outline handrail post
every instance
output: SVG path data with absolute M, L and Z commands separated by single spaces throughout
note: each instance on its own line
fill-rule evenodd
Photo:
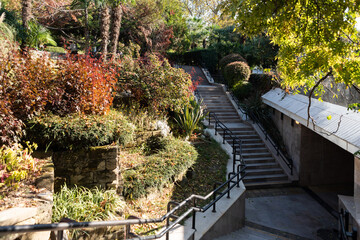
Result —
M 240 163 L 237 167 L 237 186 L 239 189 L 240 185 L 240 171 L 241 165 Z
M 225 143 L 226 131 L 227 133 L 226 129 L 223 129 L 223 144 L 225 144 Z
M 59 240 L 63 240 L 64 238 L 63 237 L 64 233 L 63 235 L 63 230 L 58 230 L 57 233 L 57 239 Z
M 196 217 L 196 212 L 194 208 L 193 212 L 192 225 L 192 229 L 194 229 L 195 231 Z M 194 197 L 193 202 L 193 207 L 196 208 L 196 200 Z
M 231 175 L 234 173 L 229 173 L 228 176 L 228 182 L 227 186 L 228 188 L 227 197 L 229 200 L 230 196 L 230 185 L 231 181 L 229 181 L 231 177 Z
M 213 197 L 213 201 L 215 201 L 217 192 L 216 190 L 215 192 L 216 188 L 216 183 L 215 183 L 213 188 L 214 192 Z M 216 202 L 214 202 L 213 207 L 213 208 L 212 212 L 216 212 Z

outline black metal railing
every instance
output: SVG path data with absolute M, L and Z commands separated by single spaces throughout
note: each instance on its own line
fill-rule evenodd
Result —
M 339 215 L 339 225 L 340 227 L 339 236 L 338 236 L 340 240 L 356 240 L 357 238 L 357 229 L 353 227 L 351 223 L 350 225 L 350 216 L 349 212 L 343 209 L 341 209 Z M 351 230 L 348 229 L 352 228 L 351 229 Z
M 292 176 L 293 174 L 293 160 L 290 158 L 286 157 L 282 151 L 281 150 L 279 145 L 275 143 L 275 142 L 269 135 L 261 123 L 259 119 L 254 113 L 250 112 L 247 113 L 250 118 L 260 129 L 265 136 L 265 140 L 267 140 L 274 148 L 276 150 L 277 156 L 279 156 L 287 166 L 290 170 Z
M 226 138 L 226 137 L 230 137 L 229 143 L 232 147 L 233 163 L 233 173 L 235 170 L 236 162 L 240 162 L 240 165 L 245 166 L 246 166 L 244 160 L 242 156 L 242 143 L 241 139 L 234 134 L 224 123 L 220 121 L 216 113 L 209 111 L 207 111 L 206 106 L 207 105 L 203 105 L 204 109 L 204 110 L 207 114 L 208 120 L 208 124 L 211 125 L 211 120 L 214 119 L 214 123 L 215 135 L 217 135 L 219 131 L 220 132 L 222 133 L 223 140 L 223 144 L 225 144 Z M 194 90 L 194 94 L 200 103 L 203 104 L 203 100 L 198 90 Z M 239 156 L 239 159 L 237 159 L 237 156 Z
M 214 120 L 214 123 L 215 135 L 219 134 L 217 133 L 222 133 L 223 143 L 224 144 L 226 140 L 226 136 L 230 138 L 229 142 L 232 147 L 233 161 L 233 171 L 235 171 L 236 162 L 240 162 L 240 165 L 245 166 L 245 164 L 244 160 L 242 156 L 242 140 L 238 137 L 236 137 L 234 133 L 223 123 L 220 121 L 216 114 L 212 112 L 208 112 L 208 124 L 211 125 L 211 120 Z M 239 159 L 237 159 L 237 156 L 239 156 Z
M 1 226 L 0 229 L 0 236 L 7 234 L 22 233 L 44 231 L 57 231 L 57 239 L 62 240 L 63 239 L 63 230 L 73 229 L 96 228 L 116 226 L 125 226 L 127 230 L 125 232 L 124 239 L 128 239 L 130 226 L 138 224 L 159 223 L 166 220 L 166 227 L 159 233 L 155 235 L 131 238 L 139 240 L 157 239 L 165 235 L 167 240 L 169 239 L 169 231 L 175 227 L 175 225 L 179 223 L 187 217 L 192 214 L 192 229 L 195 229 L 196 212 L 205 212 L 212 207 L 212 212 L 216 212 L 216 204 L 225 194 L 230 199 L 230 192 L 235 186 L 239 188 L 240 187 L 240 183 L 246 174 L 245 172 L 245 168 L 238 164 L 236 172 L 232 172 L 228 174 L 228 180 L 216 188 L 214 184 L 214 190 L 205 196 L 195 195 L 195 193 L 180 203 L 174 202 L 173 201 L 168 203 L 168 210 L 166 214 L 160 218 L 146 219 L 133 219 L 113 221 L 76 222 L 74 221 L 64 222 L 49 224 L 23 225 Z M 178 216 L 174 214 L 175 212 L 191 202 L 193 206 L 187 209 L 182 215 Z M 202 207 L 197 206 L 196 200 L 208 200 L 211 196 L 212 198 L 211 202 Z M 170 218 L 175 220 L 170 223 Z M 176 206 L 171 209 L 171 205 Z

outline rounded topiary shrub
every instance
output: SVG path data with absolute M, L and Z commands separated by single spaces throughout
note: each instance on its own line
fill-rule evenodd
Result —
M 277 85 L 275 81 L 273 81 L 273 75 L 269 74 L 270 73 L 266 73 L 264 74 L 251 74 L 249 80 L 249 81 L 252 85 L 256 91 L 261 92 L 261 93 L 266 92 L 272 89 L 272 87 L 278 86 Z
M 243 58 L 240 54 L 232 53 L 222 58 L 219 63 L 219 67 L 223 72 L 225 68 L 228 64 L 235 62 L 242 62 L 247 63 L 246 59 Z
M 252 93 L 253 91 L 253 87 L 251 83 L 249 82 L 238 82 L 237 85 L 236 83 L 232 89 L 232 90 L 234 94 L 238 99 L 238 100 L 242 100 L 249 97 Z
M 236 61 L 238 62 L 234 62 L 227 65 L 224 70 L 224 77 L 227 82 L 227 83 L 230 88 L 234 86 L 236 84 L 240 82 L 248 81 L 251 73 L 250 67 L 244 62 Z

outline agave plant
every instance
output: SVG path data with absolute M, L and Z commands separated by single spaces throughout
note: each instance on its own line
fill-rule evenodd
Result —
M 176 113 L 175 118 L 174 118 L 179 127 L 182 129 L 186 137 L 188 137 L 192 135 L 193 131 L 197 129 L 198 127 L 198 123 L 204 119 L 205 117 L 202 106 L 201 105 L 202 102 L 196 102 L 195 100 L 191 100 L 189 106 L 184 106 L 183 110 L 179 113 Z

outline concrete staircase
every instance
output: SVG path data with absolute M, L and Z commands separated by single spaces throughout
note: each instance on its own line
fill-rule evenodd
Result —
M 242 140 L 242 156 L 247 167 L 247 174 L 243 182 L 247 188 L 257 187 L 285 185 L 290 184 L 288 177 L 267 148 L 257 133 L 249 123 L 242 121 L 229 99 L 220 86 L 203 86 L 201 85 L 197 88 L 208 111 L 215 113 L 220 121 L 225 124 L 232 133 Z M 230 136 L 225 136 L 225 139 L 231 146 L 232 142 Z M 221 131 L 218 132 L 222 135 Z M 214 122 L 212 119 L 212 125 Z

